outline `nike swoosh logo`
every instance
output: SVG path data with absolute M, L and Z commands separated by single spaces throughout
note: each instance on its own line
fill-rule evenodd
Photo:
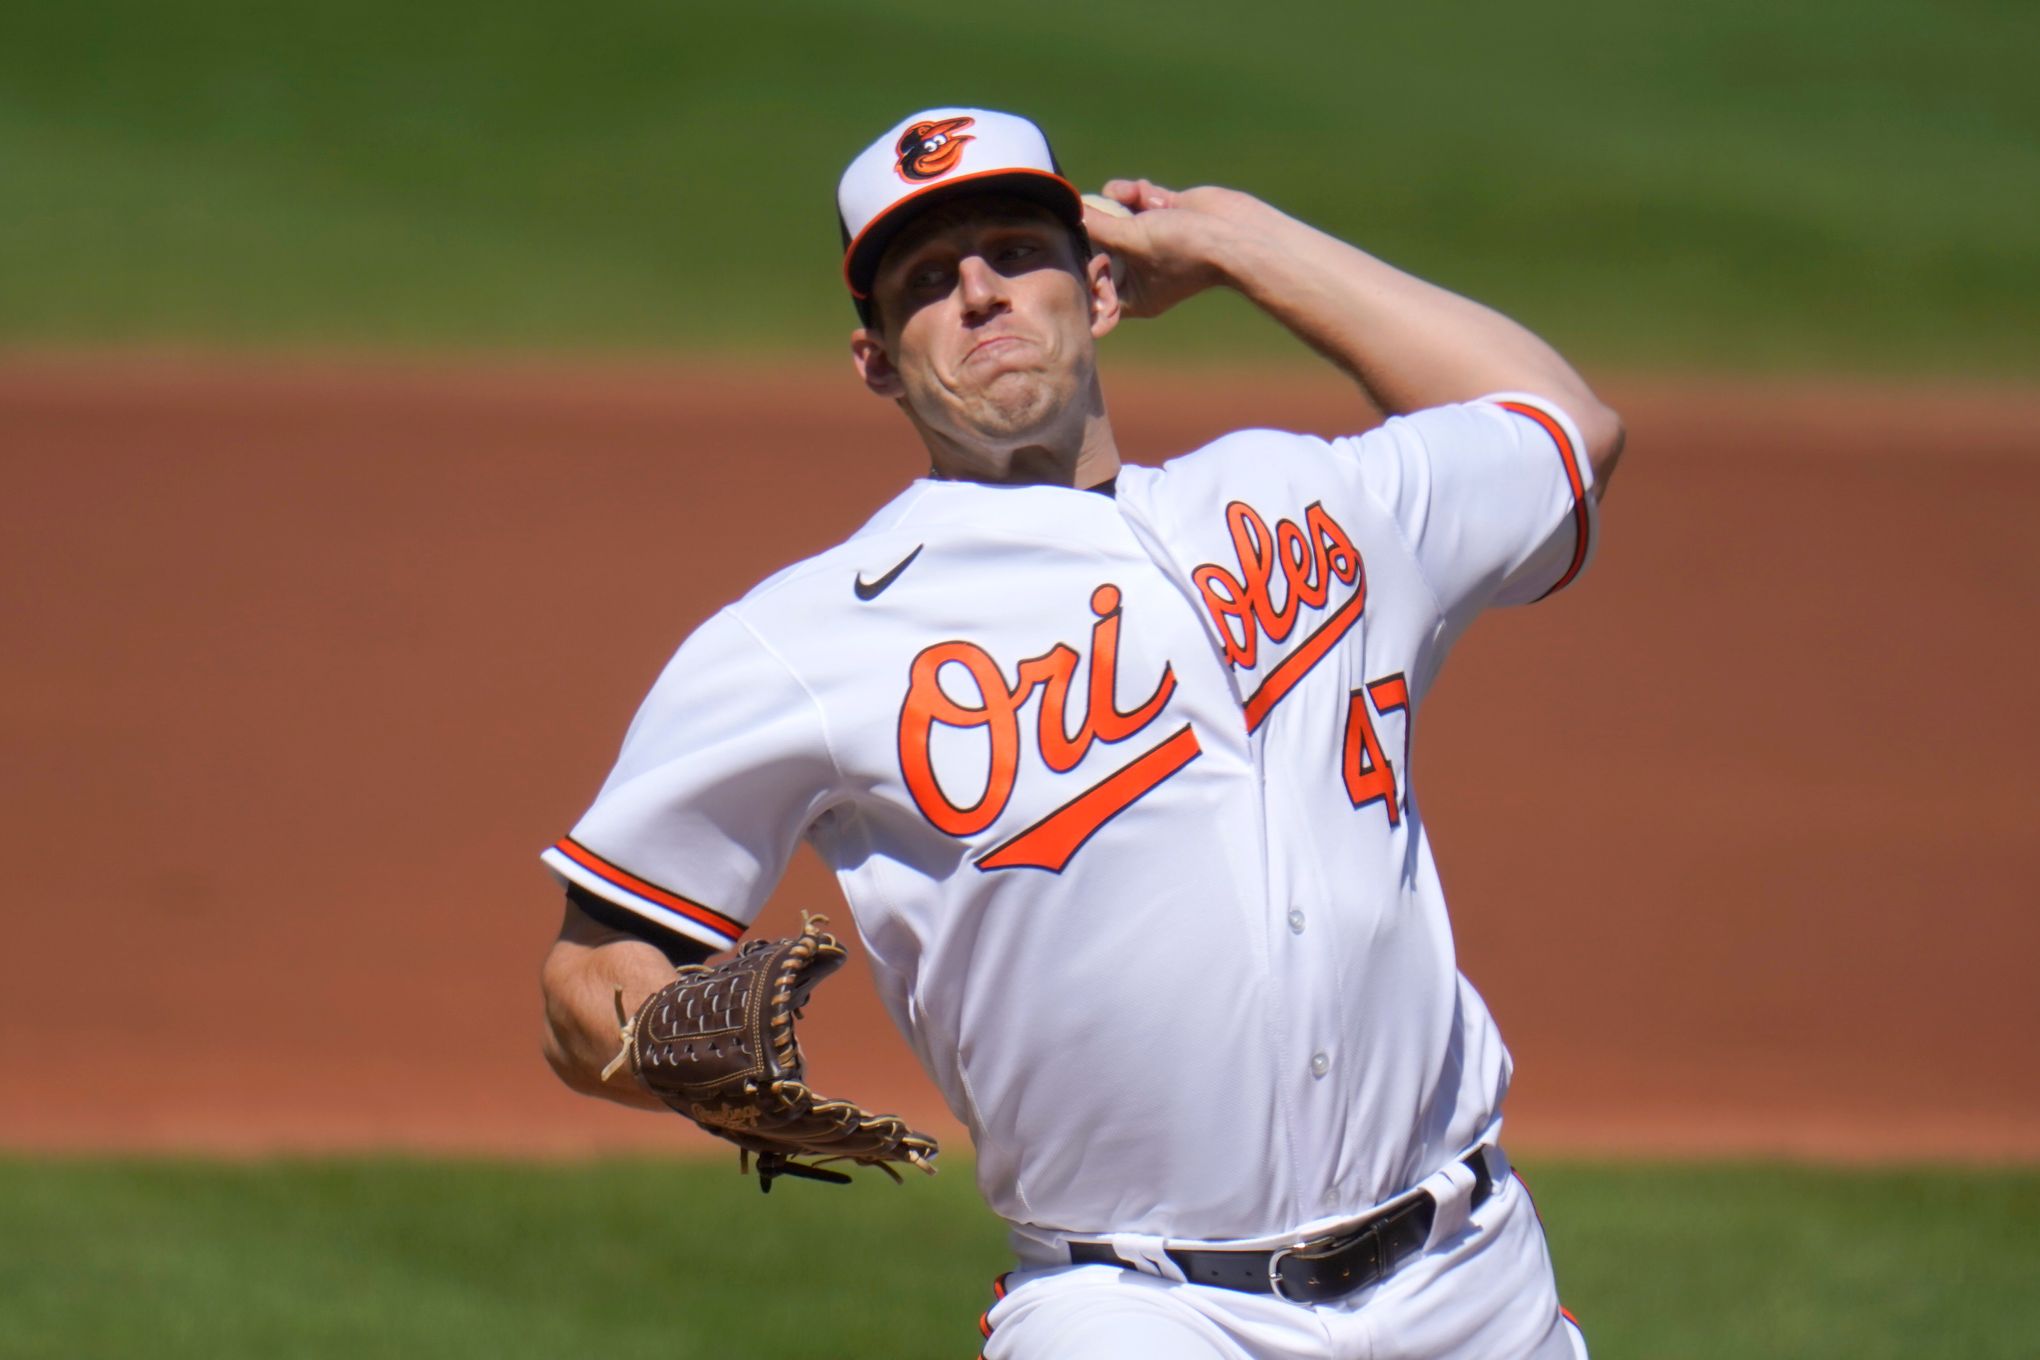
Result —
M 925 545 L 918 546 L 895 566 L 875 581 L 865 582 L 860 571 L 855 580 L 854 589 L 858 600 L 869 602 L 881 594 L 913 563 Z

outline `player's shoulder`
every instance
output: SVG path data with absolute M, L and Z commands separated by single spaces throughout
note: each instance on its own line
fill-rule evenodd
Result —
M 1276 428 L 1246 428 L 1223 434 L 1197 448 L 1152 467 L 1127 466 L 1122 472 L 1119 484 L 1122 496 L 1167 496 L 1177 493 L 1203 494 L 1217 487 L 1243 487 L 1258 481 L 1279 480 L 1324 458 L 1328 445 L 1322 437 Z
M 1409 493 L 1422 497 L 1440 475 L 1452 479 L 1462 494 L 1478 490 L 1506 497 L 1516 495 L 1518 475 L 1564 467 L 1575 480 L 1590 475 L 1582 455 L 1583 443 L 1571 416 L 1555 401 L 1531 392 L 1498 392 L 1465 402 L 1438 406 L 1393 417 L 1375 430 L 1355 439 L 1338 441 L 1342 451 L 1351 456 L 1363 480 L 1384 504 L 1399 505 Z
M 727 610 L 751 622 L 789 616 L 797 617 L 812 605 L 820 594 L 833 588 L 848 592 L 846 580 L 881 574 L 893 564 L 879 562 L 894 543 L 911 537 L 904 533 L 860 533 L 784 567 L 763 578 L 729 605 Z
M 1327 436 L 1278 428 L 1254 427 L 1229 432 L 1154 469 L 1157 474 L 1190 473 L 1314 460 L 1330 452 L 1361 456 L 1411 438 L 1432 441 L 1467 435 L 1481 428 L 1517 419 L 1558 432 L 1571 432 L 1573 420 L 1555 400 L 1526 392 L 1498 392 L 1463 402 L 1442 404 L 1388 417 Z
M 1507 392 L 1409 412 L 1328 436 L 1274 428 L 1246 428 L 1227 433 L 1202 446 L 1122 482 L 1135 499 L 1158 507 L 1178 500 L 1198 505 L 1215 497 L 1252 500 L 1255 495 L 1330 496 L 1360 488 L 1377 504 L 1395 505 L 1412 475 L 1421 482 L 1433 459 L 1454 460 L 1482 455 L 1521 457 L 1527 446 L 1550 442 L 1578 444 L 1570 419 L 1553 401 L 1532 394 Z
M 1485 401 L 1429 408 L 1325 435 L 1268 427 L 1245 428 L 1227 433 L 1194 450 L 1167 461 L 1157 471 L 1163 479 L 1185 480 L 1283 478 L 1330 463 L 1383 456 L 1403 441 L 1450 442 L 1456 432 L 1462 435 L 1477 423 L 1501 416 L 1501 410 Z
M 1568 413 L 1555 401 L 1531 392 L 1498 392 L 1461 402 L 1445 403 L 1390 416 L 1373 425 L 1327 439 L 1292 435 L 1283 443 L 1258 443 L 1233 450 L 1235 456 L 1286 455 L 1293 458 L 1317 457 L 1326 450 L 1350 466 L 1357 466 L 1363 477 L 1394 474 L 1395 465 L 1416 458 L 1451 457 L 1482 449 L 1530 452 L 1547 442 L 1563 449 L 1581 447 L 1577 429 Z M 1271 433 L 1251 430 L 1252 436 Z
M 849 595 L 861 588 L 867 591 L 928 537 L 926 526 L 916 523 L 913 509 L 925 484 L 917 483 L 876 512 L 863 526 L 841 541 L 772 572 L 727 606 L 726 611 L 757 630 L 780 625 L 806 628 L 812 622 L 816 605 L 836 602 L 835 595 Z
M 1200 471 L 1263 459 L 1285 460 L 1310 457 L 1325 449 L 1327 441 L 1320 436 L 1278 428 L 1252 427 L 1233 431 L 1222 435 L 1196 449 L 1168 460 L 1157 470 L 1162 473 Z
M 1455 443 L 1491 439 L 1504 432 L 1510 440 L 1519 440 L 1528 434 L 1541 432 L 1553 442 L 1579 444 L 1573 418 L 1555 400 L 1532 393 L 1510 391 L 1493 393 L 1464 402 L 1441 405 L 1390 418 L 1378 430 L 1385 437 L 1415 438 L 1427 444 L 1448 446 Z

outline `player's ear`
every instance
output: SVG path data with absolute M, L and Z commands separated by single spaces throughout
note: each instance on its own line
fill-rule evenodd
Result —
M 851 350 L 854 364 L 868 389 L 876 395 L 891 400 L 898 400 L 905 396 L 905 389 L 882 336 L 876 330 L 860 326 L 851 335 Z
M 1102 251 L 1092 253 L 1085 266 L 1085 278 L 1089 292 L 1091 315 L 1091 332 L 1094 339 L 1103 337 L 1115 328 L 1122 315 L 1122 302 L 1117 289 L 1111 256 Z

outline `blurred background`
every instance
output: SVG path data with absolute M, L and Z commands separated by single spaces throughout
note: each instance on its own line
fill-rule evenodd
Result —
M 2035 98 L 2024 75 L 2040 22 L 2029 5 L 1980 1 L 1685 5 L 1584 0 L 1542 14 L 1496 0 L 1443 5 L 1040 3 L 1001 13 L 916 4 L 710 6 L 617 0 L 586 10 L 473 3 L 17 3 L 0 53 L 8 198 L 0 334 L 17 346 L 204 343 L 210 347 L 834 353 L 844 332 L 831 193 L 848 156 L 909 110 L 946 101 L 1031 109 L 1052 132 L 1065 166 L 1092 185 L 1114 174 L 1247 186 L 1391 259 L 1525 316 L 1586 360 L 1635 366 L 2024 378 L 2040 359 Z M 1143 357 L 1289 357 L 1272 328 L 1234 335 L 1246 311 L 1215 306 L 1124 344 Z
M 1593 570 L 1562 597 L 1476 628 L 1425 710 L 1416 766 L 1469 973 L 1518 1058 L 1510 1140 L 1541 1195 L 1565 1296 L 1601 1355 L 2031 1355 L 2040 1329 L 2040 1023 L 2034 609 L 2040 590 L 2040 105 L 2040 9 L 2019 3 L 1357 4 L 711 5 L 15 0 L 0 11 L 0 834 L 14 873 L 0 979 L 0 1356 L 659 1353 L 754 1356 L 967 1355 L 1004 1248 L 971 1190 L 967 1148 L 858 976 L 831 984 L 807 1026 L 815 1081 L 946 1132 L 948 1174 L 925 1184 L 756 1194 L 684 1124 L 572 1098 L 539 1061 L 536 971 L 560 905 L 536 855 L 592 798 L 638 699 L 686 631 L 771 570 L 841 539 L 921 469 L 906 425 L 852 380 L 832 192 L 846 159 L 908 111 L 945 102 L 1017 109 L 1039 119 L 1082 188 L 1120 174 L 1245 188 L 1408 269 L 1503 308 L 1558 344 L 1627 417 L 1632 438 Z M 1248 423 L 1339 433 L 1376 418 L 1339 378 L 1237 299 L 1215 296 L 1107 338 L 1107 390 L 1128 451 L 1151 462 Z M 839 899 L 804 853 L 759 929 Z M 805 1321 L 769 1302 L 790 1264 L 816 1293 Z

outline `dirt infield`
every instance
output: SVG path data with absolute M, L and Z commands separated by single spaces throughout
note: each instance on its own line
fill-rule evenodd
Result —
M 534 858 L 592 795 L 638 698 L 683 632 L 762 574 L 849 531 L 919 467 L 903 423 L 833 366 L 773 372 L 678 366 L 250 364 L 16 357 L 0 360 L 0 464 L 6 495 L 0 785 L 12 886 L 0 976 L 0 1147 L 282 1149 L 388 1146 L 530 1152 L 697 1145 L 677 1121 L 601 1108 L 558 1089 L 538 1058 L 535 965 L 557 922 L 557 896 Z M 1419 785 L 1459 924 L 1463 966 L 1489 999 L 1519 1061 L 1510 1125 L 1520 1144 L 1594 1152 L 1784 1152 L 1815 1156 L 2040 1157 L 2040 912 L 2034 602 L 2040 599 L 2040 396 L 1608 384 L 1633 433 L 1594 570 L 1567 595 L 1476 628 L 1423 716 Z M 1331 431 L 1367 423 L 1365 410 L 1331 379 L 1205 377 L 1113 376 L 1114 416 L 1132 453 L 1150 460 L 1246 422 Z M 938 1122 L 938 1104 L 858 977 L 825 991 L 808 1027 L 817 1082 Z M 835 891 L 804 856 L 765 926 Z

